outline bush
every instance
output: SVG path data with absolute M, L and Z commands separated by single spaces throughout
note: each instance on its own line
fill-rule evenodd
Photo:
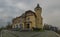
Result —
M 42 31 L 42 29 L 40 28 L 33 28 L 33 31 Z
M 0 33 L 2 30 L 2 28 L 0 28 Z

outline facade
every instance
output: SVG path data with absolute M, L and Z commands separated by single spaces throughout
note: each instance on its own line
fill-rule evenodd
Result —
M 41 15 L 42 11 L 42 9 L 39 5 L 38 3 L 37 6 L 34 10 L 34 12 L 30 10 L 26 11 L 24 12 L 26 13 L 24 13 L 20 16 L 13 19 L 12 22 L 12 28 L 17 28 L 24 29 L 28 29 L 32 30 L 33 28 L 37 28 L 42 29 L 43 27 L 43 19 Z

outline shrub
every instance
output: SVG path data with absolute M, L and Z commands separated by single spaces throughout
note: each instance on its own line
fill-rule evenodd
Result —
M 33 31 L 42 31 L 42 29 L 40 28 L 33 28 Z

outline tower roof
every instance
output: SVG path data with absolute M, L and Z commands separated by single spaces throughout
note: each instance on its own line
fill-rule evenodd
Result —
M 38 10 L 42 9 L 38 3 L 37 5 L 34 10 L 40 9 Z
M 36 8 L 40 8 L 39 4 L 38 3 Z
M 41 8 L 39 4 L 38 3 L 35 9 L 37 8 Z
M 33 11 L 29 10 L 25 12 L 25 15 L 31 13 L 34 15 L 35 15 L 36 18 L 36 15 Z

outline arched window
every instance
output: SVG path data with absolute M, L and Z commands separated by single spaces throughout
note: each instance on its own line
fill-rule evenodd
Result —
M 20 28 L 23 28 L 23 24 L 20 24 Z

